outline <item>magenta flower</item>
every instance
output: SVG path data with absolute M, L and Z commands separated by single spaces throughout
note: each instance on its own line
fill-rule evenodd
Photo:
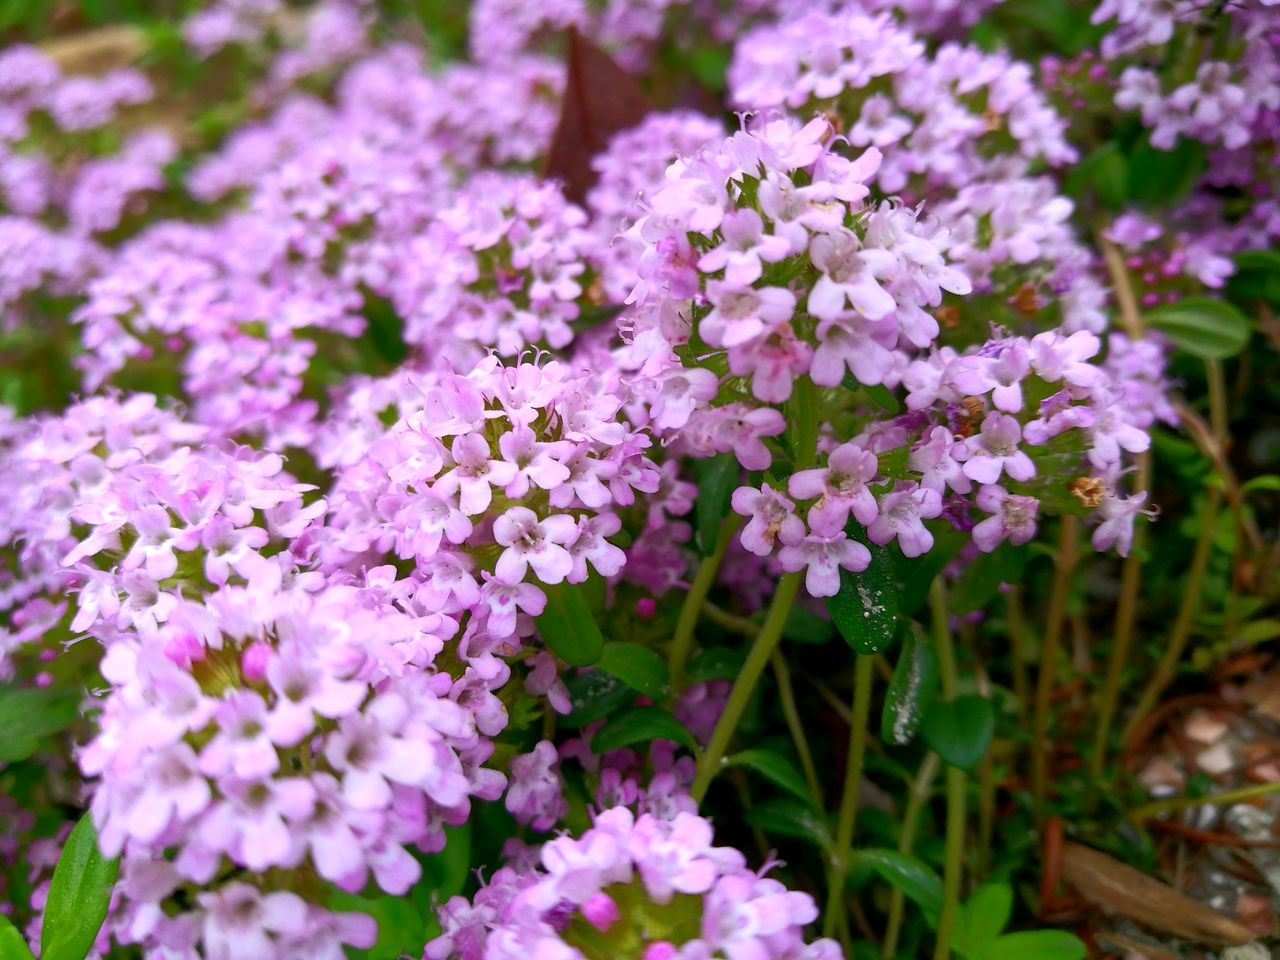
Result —
M 789 253 L 790 245 L 783 237 L 765 234 L 763 221 L 755 209 L 745 208 L 726 214 L 720 226 L 723 242 L 706 253 L 698 261 L 698 268 L 706 274 L 724 270 L 725 283 L 737 287 L 750 285 L 760 278 L 762 271 L 762 261 L 772 263 L 783 259 Z
M 980 489 L 975 499 L 977 507 L 993 515 L 976 524 L 972 532 L 973 540 L 981 551 L 990 552 L 1006 539 L 1016 547 L 1026 543 L 1035 535 L 1039 501 L 1034 497 L 1011 494 L 999 485 L 986 485 Z
M 481 435 L 469 433 L 456 437 L 451 447 L 451 452 L 457 466 L 441 475 L 433 485 L 433 490 L 447 499 L 459 494 L 461 511 L 469 517 L 479 514 L 488 508 L 492 498 L 492 486 L 506 486 L 516 478 L 517 466 L 507 461 L 492 458 L 489 445 Z
M 626 553 L 605 539 L 621 531 L 621 520 L 614 514 L 602 514 L 595 517 L 579 517 L 576 532 L 568 548 L 573 566 L 566 578 L 571 582 L 582 583 L 589 577 L 588 564 L 596 569 L 599 574 L 607 578 L 616 576 L 626 564 Z
M 558 773 L 559 759 L 555 746 L 550 741 L 541 740 L 532 752 L 514 757 L 510 764 L 510 779 L 505 804 L 508 811 L 520 822 L 529 824 L 538 830 L 548 830 L 567 812 L 568 806 L 562 795 L 562 788 Z
M 1121 556 L 1128 556 L 1132 544 L 1134 524 L 1137 514 L 1152 512 L 1143 508 L 1147 494 L 1143 492 L 1127 498 L 1121 498 L 1112 493 L 1104 497 L 1097 512 L 1102 521 L 1091 536 L 1091 543 L 1095 550 L 1106 550 L 1114 547 Z
M 822 320 L 834 320 L 843 315 L 849 305 L 868 320 L 877 320 L 892 314 L 896 308 L 896 301 L 879 283 L 877 277 L 896 267 L 896 257 L 881 249 L 860 250 L 858 238 L 847 229 L 835 233 L 816 236 L 811 243 L 811 254 L 814 264 L 822 272 L 809 294 L 807 306 L 810 313 Z
M 963 471 L 965 476 L 979 484 L 995 484 L 1003 472 L 1013 480 L 1026 481 L 1035 475 L 1035 465 L 1019 446 L 1022 437 L 1020 425 L 1013 417 L 993 411 L 984 419 L 979 433 L 967 440 L 962 450 L 964 457 Z
M 573 561 L 565 545 L 572 542 L 577 532 L 577 526 L 573 518 L 567 515 L 554 515 L 541 520 L 529 509 L 522 507 L 512 507 L 494 521 L 494 538 L 498 544 L 506 548 L 497 561 L 494 572 L 497 578 L 509 584 L 520 583 L 530 566 L 543 582 L 550 584 L 560 583 L 573 570 Z
M 708 283 L 708 299 L 714 308 L 699 323 L 698 332 L 712 346 L 733 347 L 747 343 L 790 320 L 794 313 L 796 302 L 795 296 L 789 290 L 779 287 L 754 288 L 750 286 L 733 284 L 727 281 Z
M 896 538 L 904 555 L 908 557 L 920 556 L 933 547 L 933 536 L 923 524 L 923 520 L 940 516 L 942 508 L 942 498 L 936 490 L 909 484 L 899 484 L 894 490 L 880 498 L 880 514 L 868 528 L 868 537 L 876 543 L 884 546 Z
M 741 516 L 750 518 L 740 535 L 743 548 L 759 556 L 767 556 L 772 552 L 775 540 L 781 536 L 784 543 L 798 540 L 804 537 L 804 524 L 796 514 L 794 503 L 773 489 L 766 483 L 758 489 L 743 486 L 736 489 L 731 498 L 732 509 Z
M 812 533 L 793 543 L 786 543 L 779 552 L 778 559 L 784 570 L 795 572 L 807 568 L 805 583 L 807 590 L 812 597 L 828 597 L 836 595 L 840 588 L 839 568 L 843 567 L 852 572 L 864 571 L 870 563 L 870 551 L 862 544 L 849 539 L 842 530 L 833 535 L 825 536 Z
M 820 498 L 808 513 L 808 525 L 815 533 L 831 536 L 843 530 L 850 513 L 864 526 L 873 522 L 879 513 L 875 498 L 866 485 L 876 478 L 877 457 L 852 442 L 838 447 L 828 456 L 827 467 L 801 471 L 790 477 L 787 491 L 798 500 Z

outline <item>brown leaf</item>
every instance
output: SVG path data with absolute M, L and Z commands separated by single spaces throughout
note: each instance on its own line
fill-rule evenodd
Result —
M 1240 945 L 1256 938 L 1250 929 L 1232 918 L 1185 896 L 1167 885 L 1099 851 L 1075 843 L 1064 843 L 1061 857 L 1061 875 L 1084 899 L 1106 911 L 1119 914 L 1159 931 L 1202 943 Z
M 115 68 L 133 63 L 147 48 L 146 40 L 141 30 L 135 26 L 122 24 L 102 27 L 48 40 L 41 44 L 42 51 L 66 74 L 103 74 Z
M 606 148 L 613 134 L 639 124 L 652 108 L 635 77 L 622 70 L 606 53 L 579 35 L 574 27 L 568 29 L 566 62 L 567 76 L 560 117 L 543 171 L 544 178 L 561 180 L 567 198 L 581 203 L 596 178 L 590 159 Z

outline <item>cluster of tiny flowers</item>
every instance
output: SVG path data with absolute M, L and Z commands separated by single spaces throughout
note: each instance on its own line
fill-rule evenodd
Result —
M 321 552 L 342 564 L 391 553 L 416 565 L 417 599 L 425 608 L 465 620 L 461 656 L 488 660 L 494 651 L 515 653 L 547 601 L 538 584 L 582 583 L 593 569 L 605 578 L 619 574 L 626 557 L 609 539 L 622 528 L 617 510 L 635 504 L 636 492 L 656 493 L 661 475 L 645 454 L 651 440 L 617 418 L 622 402 L 602 379 L 558 361 L 522 362 L 506 368 L 493 357 L 481 361 L 469 375 L 442 374 L 424 388 L 419 405 L 371 445 L 368 455 L 341 472 L 335 488 L 331 520 Z
M 120 111 L 150 99 L 152 86 L 142 73 L 123 67 L 98 77 L 64 75 L 54 62 L 33 46 L 12 46 L 0 53 L 0 264 L 0 305 L 6 308 L 5 326 L 22 319 L 23 313 L 12 308 L 28 293 L 43 288 L 61 296 L 73 293 L 106 257 L 98 236 L 118 228 L 127 215 L 144 210 L 146 194 L 165 188 L 163 169 L 174 157 L 177 149 L 170 135 L 157 129 L 142 129 L 127 137 L 115 152 L 106 154 L 93 135 L 114 121 Z M 84 141 L 69 160 L 64 141 Z
M 732 508 L 747 519 L 740 542 L 753 555 L 776 558 L 785 571 L 805 571 L 807 591 L 820 598 L 838 592 L 840 568 L 859 572 L 871 561 L 864 539 L 917 556 L 931 549 L 934 536 L 924 522 L 944 516 L 972 534 L 980 550 L 991 550 L 1006 539 L 1023 544 L 1034 534 L 1041 499 L 1063 499 L 1070 481 L 1089 493 L 1079 499 L 1090 510 L 1112 501 L 1129 503 L 1128 523 L 1102 523 L 1094 544 L 1127 551 L 1132 520 L 1141 500 L 1119 500 L 1124 454 L 1145 450 L 1150 440 L 1131 420 L 1123 403 L 1123 388 L 1092 363 L 1101 343 L 1091 332 L 1046 332 L 1030 338 L 999 334 L 978 347 L 939 346 L 940 327 L 927 308 L 938 308 L 943 291 L 969 293 L 968 280 L 944 262 L 942 231 L 902 206 L 868 200 L 879 157 L 874 149 L 851 161 L 831 151 L 823 119 L 803 125 L 778 118 L 736 134 L 719 147 L 676 165 L 634 233 L 647 243 L 626 359 L 640 373 L 636 389 L 648 402 L 653 427 L 696 456 L 732 451 L 747 471 L 765 471 L 764 481 L 742 486 L 733 495 Z M 859 403 L 857 392 L 818 393 L 826 421 L 818 464 L 785 454 L 774 441 L 787 424 L 780 406 L 790 400 L 801 377 L 819 388 L 904 388 L 908 413 L 884 420 Z M 851 518 L 866 532 L 855 538 L 845 529 Z
M 579 317 L 578 301 L 584 291 L 587 252 L 593 238 L 586 229 L 587 213 L 565 200 L 560 188 L 525 175 L 480 174 L 468 180 L 421 237 L 413 241 L 392 287 L 391 300 L 406 323 L 405 339 L 412 344 L 430 345 L 433 355 L 455 357 L 460 366 L 473 362 L 490 347 L 503 356 L 514 357 L 530 346 L 566 347 L 573 339 L 572 323 Z M 471 346 L 470 355 L 448 347 L 449 342 Z
M 813 899 L 746 867 L 746 858 L 737 849 L 714 846 L 711 822 L 686 811 L 666 819 L 620 806 L 601 811 L 581 837 L 561 836 L 542 845 L 539 869 L 522 872 L 510 867 L 499 870 L 471 902 L 457 896 L 441 909 L 444 933 L 426 946 L 427 960 L 553 960 L 613 960 L 708 960 L 717 956 L 811 960 L 836 960 L 842 953 L 834 940 L 804 941 L 803 928 L 819 915 Z

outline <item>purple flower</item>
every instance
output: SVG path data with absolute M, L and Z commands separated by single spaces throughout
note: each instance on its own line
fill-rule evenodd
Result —
M 871 561 L 870 552 L 863 544 L 848 539 L 844 531 L 828 536 L 810 534 L 795 542 L 785 544 L 777 557 L 784 570 L 795 572 L 807 568 L 805 586 L 812 597 L 828 597 L 836 595 L 840 588 L 839 567 L 855 572 L 865 570 Z
M 725 270 L 725 282 L 732 287 L 743 287 L 751 284 L 760 278 L 762 271 L 761 261 L 772 263 L 782 259 L 789 253 L 790 244 L 783 237 L 764 234 L 764 224 L 759 214 L 753 209 L 745 208 L 727 214 L 720 226 L 723 242 L 702 256 L 698 262 L 698 268 L 705 273 L 713 273 L 720 270 Z
M 783 543 L 801 540 L 804 535 L 804 524 L 796 514 L 794 503 L 773 489 L 766 483 L 758 489 L 743 486 L 736 489 L 731 498 L 732 509 L 739 515 L 750 518 L 740 535 L 743 547 L 759 556 L 767 556 L 772 552 L 775 540 L 781 536 Z
M 968 439 L 962 449 L 964 457 L 963 471 L 965 476 L 979 484 L 995 484 L 1003 472 L 1012 479 L 1022 481 L 1030 480 L 1035 474 L 1035 465 L 1019 447 L 1022 436 L 1018 422 L 1010 416 L 996 412 L 986 415 L 978 434 Z
M 789 290 L 778 287 L 756 288 L 727 281 L 719 282 L 708 282 L 708 299 L 714 308 L 699 323 L 699 333 L 711 346 L 736 347 L 749 342 L 790 320 L 794 312 L 796 303 L 795 296 Z
M 494 567 L 497 578 L 509 584 L 520 583 L 530 566 L 544 583 L 555 584 L 562 582 L 573 570 L 573 560 L 564 545 L 572 542 L 577 533 L 577 525 L 570 515 L 554 515 L 540 520 L 534 512 L 524 507 L 512 507 L 494 521 L 493 531 L 496 542 L 505 548 Z
M 880 514 L 868 528 L 868 536 L 874 542 L 881 545 L 888 544 L 896 537 L 904 555 L 908 557 L 921 556 L 933 546 L 933 536 L 923 524 L 923 520 L 940 516 L 943 501 L 937 491 L 912 484 L 899 484 L 894 490 L 880 498 Z
M 873 522 L 879 514 L 875 498 L 867 486 L 875 477 L 878 468 L 876 456 L 853 443 L 846 443 L 836 448 L 828 457 L 827 467 L 800 471 L 791 477 L 788 484 L 788 492 L 797 499 L 821 499 L 808 512 L 808 525 L 816 533 L 830 536 L 842 531 L 851 512 L 857 521 L 865 526 Z
M 973 540 L 980 550 L 991 553 L 1005 539 L 1017 547 L 1026 543 L 1035 535 L 1039 501 L 1034 497 L 1011 494 L 999 485 L 986 485 L 980 489 L 975 499 L 977 507 L 993 515 L 977 523 L 972 530 Z
M 531 753 L 515 756 L 510 763 L 510 780 L 505 803 L 507 808 L 520 823 L 528 823 L 538 830 L 548 830 L 567 812 L 568 807 L 563 797 L 558 771 L 559 766 L 556 748 L 550 741 L 539 741 Z
M 877 320 L 892 314 L 897 306 L 895 300 L 878 282 L 877 275 L 896 267 L 896 259 L 888 252 L 877 249 L 860 250 L 856 236 L 849 231 L 843 230 L 833 234 L 825 234 L 814 238 L 811 244 L 811 255 L 815 266 L 822 272 L 809 294 L 807 306 L 810 313 L 822 320 L 835 320 L 846 312 L 846 302 L 862 316 L 870 320 Z

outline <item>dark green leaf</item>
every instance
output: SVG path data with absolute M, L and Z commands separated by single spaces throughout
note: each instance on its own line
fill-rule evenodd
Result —
M 779 753 L 764 749 L 747 749 L 728 758 L 727 765 L 746 767 L 763 776 L 773 783 L 803 800 L 813 801 L 803 778 L 792 762 Z
M 827 642 L 836 630 L 831 621 L 802 606 L 794 606 L 791 611 L 783 631 L 784 638 L 795 642 L 807 644 L 821 644 Z
M 119 865 L 118 858 L 105 858 L 99 850 L 97 833 L 90 815 L 85 813 L 68 837 L 54 870 L 46 903 L 41 941 L 41 960 L 82 960 L 90 951 L 106 916 Z
M 659 739 L 672 740 L 696 751 L 696 742 L 688 729 L 667 710 L 652 706 L 634 706 L 613 717 L 596 733 L 591 742 L 591 750 L 598 754 Z
M 72 691 L 50 687 L 42 689 L 6 687 L 0 690 L 0 763 L 14 762 L 25 759 L 35 753 L 43 739 L 64 730 L 76 719 L 80 697 Z
M 903 894 L 920 908 L 930 926 L 936 926 L 943 902 L 942 881 L 935 871 L 916 857 L 888 849 L 869 849 L 854 851 L 853 862 L 870 866 L 884 881 L 901 890 Z
M 937 655 L 930 644 L 911 629 L 907 635 L 887 691 L 881 722 L 881 735 L 885 742 L 900 745 L 908 743 L 914 736 L 923 718 L 936 689 L 938 678 Z
M 1053 930 L 1042 930 L 1008 934 L 995 940 L 982 956 L 982 960 L 1083 960 L 1087 954 L 1087 948 L 1079 938 L 1065 931 Z
M 758 828 L 767 833 L 804 840 L 825 851 L 831 849 L 832 841 L 827 824 L 810 804 L 787 798 L 776 798 L 753 804 L 744 812 L 747 824 Z
M 990 600 L 994 598 L 1003 583 L 1019 583 L 1028 557 L 1028 552 L 1005 542 L 989 553 L 981 553 L 967 566 L 950 592 L 950 599 L 953 612 L 964 615 L 985 607 Z
M 0 914 L 0 960 L 34 960 L 33 955 L 28 947 L 25 939 L 5 915 Z
M 612 675 L 600 670 L 592 670 L 566 680 L 572 711 L 559 721 L 565 726 L 574 729 L 590 724 L 618 710 L 634 701 L 636 695 L 634 690 Z
M 1237 254 L 1234 259 L 1238 271 L 1228 281 L 1226 289 L 1228 295 L 1237 300 L 1263 300 L 1273 304 L 1280 304 L 1280 253 L 1269 250 L 1252 250 Z
M 950 563 L 968 541 L 967 537 L 959 532 L 947 521 L 929 524 L 934 537 L 934 547 L 919 558 L 898 558 L 894 566 L 900 578 L 899 610 L 903 615 L 910 616 L 922 608 L 937 574 Z
M 1069 196 L 1080 197 L 1088 190 L 1092 190 L 1104 208 L 1111 210 L 1120 210 L 1127 200 L 1128 186 L 1128 165 L 1119 143 L 1109 141 L 1099 146 L 1071 169 L 1064 182 L 1064 190 Z
M 886 387 L 882 384 L 863 386 L 872 402 L 882 409 L 893 415 L 898 414 L 901 410 L 901 405 L 896 396 Z
M 995 719 L 994 709 L 990 700 L 975 694 L 967 694 L 950 701 L 934 701 L 926 712 L 922 728 L 922 733 L 926 744 L 952 766 L 967 770 L 975 768 L 985 754 L 994 733 Z
M 554 585 L 540 584 L 547 598 L 546 609 L 536 620 L 537 628 L 543 639 L 552 650 L 569 665 L 579 667 L 590 666 L 598 661 L 603 651 L 604 639 L 584 595 L 584 585 L 566 583 Z
M 728 509 L 732 492 L 741 474 L 741 469 L 733 452 L 728 452 L 715 457 L 697 462 L 698 497 L 695 503 L 696 535 L 698 547 L 705 556 L 713 552 L 718 538 L 721 521 Z
M 886 546 L 870 545 L 871 561 L 867 569 L 857 574 L 840 568 L 841 585 L 838 593 L 826 601 L 835 626 L 854 651 L 863 655 L 878 653 L 890 647 L 896 629 L 897 613 L 897 589 L 893 574 L 892 559 Z
M 1206 298 L 1186 298 L 1179 301 L 1158 307 L 1146 314 L 1147 322 L 1167 336 L 1178 348 L 1203 359 L 1223 359 L 1239 353 L 1248 342 L 1251 332 L 1251 324 L 1240 310 L 1228 302 Z
M 691 659 L 686 673 L 691 681 L 696 682 L 718 679 L 735 679 L 741 669 L 746 656 L 740 649 L 719 646 L 700 649 Z
M 629 642 L 610 642 L 605 644 L 597 668 L 615 676 L 634 689 L 656 700 L 661 700 L 668 694 L 670 681 L 667 666 L 662 657 L 652 649 L 641 644 Z
M 1010 918 L 1013 900 L 1013 889 L 1008 884 L 994 883 L 981 886 L 961 907 L 957 917 L 953 941 L 955 951 L 967 960 L 980 960 L 985 954 L 986 948 L 998 937 Z
M 1200 178 L 1207 166 L 1206 149 L 1202 143 L 1184 138 L 1179 139 L 1172 150 L 1162 150 L 1152 146 L 1146 137 L 1130 152 L 1128 164 L 1129 199 L 1140 206 L 1155 207 L 1170 207 L 1185 199 Z
M 377 925 L 377 938 L 373 946 L 365 950 L 348 948 L 347 955 L 355 960 L 397 960 L 402 954 L 420 949 L 416 944 L 425 939 L 428 930 L 430 913 L 425 914 L 411 897 L 384 895 L 367 897 L 336 891 L 330 895 L 330 908 L 338 912 L 354 912 L 369 915 Z

